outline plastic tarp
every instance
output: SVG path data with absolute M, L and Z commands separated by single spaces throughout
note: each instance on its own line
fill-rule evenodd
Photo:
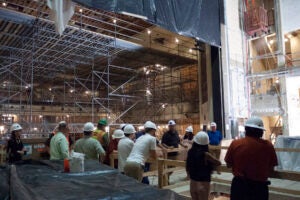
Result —
M 277 170 L 278 169 L 283 170 L 296 171 L 300 172 L 300 153 L 298 152 L 277 152 L 278 164 Z M 289 148 L 300 149 L 300 137 L 294 137 L 282 136 L 278 136 L 276 140 L 275 147 L 276 148 Z
M 220 25 L 222 17 L 221 16 L 221 0 L 148 0 L 114 0 L 110 1 L 104 0 L 72 0 L 75 2 L 87 7 L 105 10 L 124 14 L 129 13 L 145 17 L 149 21 L 155 24 L 173 32 L 190 37 L 192 37 L 215 46 L 220 46 Z
M 62 199 L 119 199 L 126 200 L 141 199 L 145 200 L 162 199 L 187 199 L 169 190 L 163 190 L 147 185 L 140 183 L 133 179 L 121 174 L 116 170 L 108 166 L 99 163 L 95 161 L 85 161 L 85 172 L 81 173 L 63 173 L 63 161 L 29 161 L 22 164 L 12 165 L 10 171 L 10 198 L 16 200 L 27 200 Z
M 0 199 L 3 200 L 9 199 L 9 173 L 8 168 L 4 167 L 0 167 Z

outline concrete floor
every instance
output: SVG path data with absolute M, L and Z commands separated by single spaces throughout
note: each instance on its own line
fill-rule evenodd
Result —
M 298 192 L 300 187 L 300 182 L 286 180 L 276 179 L 269 179 L 271 180 L 270 191 L 270 200 L 300 200 L 300 195 L 293 195 L 289 193 L 282 193 L 281 189 L 282 190 L 289 189 L 293 194 L 293 190 L 294 191 Z M 177 171 L 170 176 L 170 185 L 179 184 L 179 187 L 169 188 L 175 192 L 176 192 L 185 196 L 189 196 L 190 197 L 189 189 L 189 185 L 187 181 L 186 174 L 185 170 L 183 169 Z M 222 184 L 223 183 L 219 183 L 217 184 L 213 184 L 212 188 L 211 186 L 211 191 L 215 191 L 222 192 L 225 194 L 227 193 L 228 194 L 230 190 L 230 184 L 226 183 Z M 232 174 L 230 173 L 223 173 L 221 174 L 213 174 L 212 177 L 220 179 L 225 181 L 231 181 L 232 179 Z M 158 181 L 157 177 L 153 176 L 149 178 L 151 186 L 152 185 L 158 186 Z M 210 200 L 229 200 L 229 197 L 219 196 L 212 199 Z M 187 184 L 180 185 L 180 183 L 185 183 Z

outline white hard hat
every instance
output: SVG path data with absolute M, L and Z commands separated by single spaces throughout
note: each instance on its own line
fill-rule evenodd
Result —
M 168 125 L 172 125 L 170 126 L 176 125 L 175 121 L 173 120 L 169 120 Z
M 94 131 L 95 128 L 93 123 L 92 122 L 88 122 L 84 124 L 83 131 L 86 132 L 90 132 Z
M 119 139 L 125 137 L 124 132 L 122 130 L 118 129 L 116 129 L 113 134 L 112 137 L 114 139 Z
M 67 122 L 65 121 L 60 121 L 58 125 L 58 127 L 66 127 L 67 126 Z
M 129 124 L 125 126 L 124 131 L 125 134 L 132 134 L 136 132 L 136 131 L 133 125 Z
M 124 123 L 120 124 L 120 129 L 123 129 L 126 125 L 127 124 Z
M 200 145 L 208 145 L 209 143 L 209 138 L 206 132 L 202 131 L 201 131 L 197 133 L 194 138 L 194 142 L 195 142 Z
M 258 117 L 252 117 L 246 121 L 245 127 L 250 127 L 258 129 L 266 131 L 265 130 L 264 125 L 262 119 Z
M 185 131 L 188 132 L 189 132 L 193 133 L 193 129 L 192 126 L 188 126 Z
M 19 125 L 21 124 L 15 123 L 11 125 L 13 126 L 10 127 L 10 132 L 21 130 L 22 130 L 22 127 Z
M 155 124 L 156 123 L 150 122 L 152 121 L 147 121 L 144 125 L 145 130 L 147 128 L 149 128 L 157 130 L 157 128 Z
M 212 127 L 216 127 L 217 126 L 215 122 L 211 122 L 210 125 Z

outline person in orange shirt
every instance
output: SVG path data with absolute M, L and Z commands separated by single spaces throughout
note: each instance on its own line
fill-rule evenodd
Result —
M 268 200 L 269 193 L 268 186 L 271 183 L 267 180 L 270 174 L 278 163 L 274 147 L 270 142 L 265 140 L 261 138 L 265 130 L 264 128 L 263 121 L 257 117 L 252 118 L 248 119 L 245 125 L 246 137 L 241 139 L 235 140 L 230 145 L 225 157 L 225 161 L 228 167 L 232 168 L 232 172 L 234 176 L 231 187 L 231 200 Z

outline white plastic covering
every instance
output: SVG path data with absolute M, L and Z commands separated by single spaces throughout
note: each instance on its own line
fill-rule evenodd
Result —
M 74 3 L 70 0 L 47 0 L 47 4 L 50 9 L 51 9 L 51 13 L 50 17 L 55 23 L 56 30 L 61 36 L 67 25 L 69 20 L 70 20 L 74 13 Z
M 277 152 L 278 164 L 278 165 L 277 169 L 281 170 L 298 171 L 300 172 L 300 152 Z M 278 136 L 275 144 L 275 148 L 291 148 L 300 149 L 300 137 L 294 137 L 282 136 Z

